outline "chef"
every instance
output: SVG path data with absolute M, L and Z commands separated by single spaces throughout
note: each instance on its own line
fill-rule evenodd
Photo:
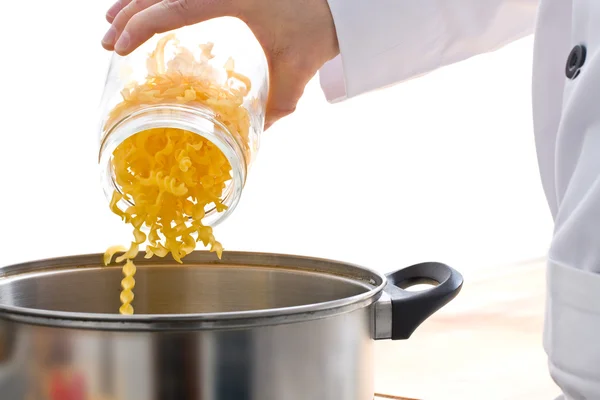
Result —
M 271 85 L 267 110 L 267 127 L 294 110 L 306 84 L 318 71 L 324 92 L 330 102 L 337 102 L 413 78 L 482 53 L 490 52 L 535 31 L 533 78 L 533 117 L 539 169 L 548 204 L 556 224 L 548 255 L 547 304 L 544 344 L 548 356 L 550 373 L 562 391 L 561 400 L 600 400 L 600 34 L 600 2 L 589 0 L 328 0 L 120 0 L 106 13 L 111 26 L 103 40 L 104 48 L 126 55 L 155 34 L 220 16 L 235 16 L 246 22 L 263 46 L 270 65 Z

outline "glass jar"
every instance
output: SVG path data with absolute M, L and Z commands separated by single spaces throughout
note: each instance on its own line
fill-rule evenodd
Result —
M 113 153 L 118 146 L 137 133 L 159 128 L 172 128 L 184 130 L 200 136 L 214 144 L 223 154 L 231 166 L 231 177 L 222 193 L 221 203 L 227 207 L 219 211 L 214 205 L 205 209 L 204 225 L 215 226 L 229 216 L 239 202 L 249 169 L 258 150 L 260 136 L 264 127 L 265 110 L 268 93 L 268 66 L 264 51 L 249 28 L 240 20 L 228 17 L 215 19 L 155 36 L 126 57 L 113 54 L 101 102 L 99 161 L 104 192 L 110 202 L 115 191 L 121 193 L 113 166 Z M 117 206 L 122 210 L 134 205 L 131 199 L 121 198 Z

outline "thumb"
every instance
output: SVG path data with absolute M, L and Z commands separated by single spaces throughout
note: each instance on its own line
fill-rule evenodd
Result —
M 273 72 L 270 81 L 270 87 L 266 110 L 265 125 L 265 130 L 269 129 L 272 125 L 280 119 L 292 113 L 296 110 L 297 103 L 303 94 L 307 82 L 288 69 L 281 67 L 276 68 L 272 68 Z

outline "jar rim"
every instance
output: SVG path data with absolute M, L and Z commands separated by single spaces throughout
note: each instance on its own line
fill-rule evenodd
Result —
M 232 212 L 236 208 L 246 181 L 247 171 L 247 161 L 238 138 L 223 124 L 219 121 L 209 109 L 198 105 L 190 106 L 174 103 L 161 103 L 144 106 L 117 121 L 105 131 L 99 147 L 98 162 L 101 169 L 101 175 L 103 190 L 107 200 L 111 201 L 114 191 L 122 192 L 114 180 L 114 173 L 111 165 L 112 155 L 117 146 L 130 137 L 136 134 L 150 129 L 161 128 L 173 128 L 182 129 L 201 136 L 218 147 L 230 164 L 232 173 L 231 183 L 225 189 L 222 202 L 227 208 L 221 212 L 217 212 L 216 207 L 207 210 L 203 222 L 207 225 L 214 227 L 223 222 Z M 123 198 L 119 203 L 124 209 L 134 204 Z

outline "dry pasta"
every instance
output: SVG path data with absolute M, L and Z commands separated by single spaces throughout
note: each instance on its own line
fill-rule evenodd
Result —
M 104 264 L 109 264 L 116 253 L 123 253 L 114 260 L 118 263 L 124 262 L 120 314 L 133 314 L 133 292 L 136 269 L 133 260 L 145 243 L 145 258 L 163 257 L 170 253 L 178 263 L 196 248 L 196 243 L 200 242 L 221 258 L 223 247 L 215 238 L 211 227 L 202 223 L 206 209 L 213 207 L 220 213 L 227 208 L 222 202 L 223 192 L 231 178 L 231 167 L 225 156 L 215 144 L 197 134 L 178 128 L 157 128 L 140 132 L 123 141 L 113 152 L 112 163 L 115 181 L 119 190 L 114 192 L 110 204 L 110 209 L 133 228 L 133 240 L 128 249 L 118 246 L 109 247 L 104 256 Z M 201 45 L 200 60 L 185 48 L 179 47 L 174 35 L 166 35 L 159 43 L 147 62 L 148 74 L 144 82 L 131 85 L 121 92 L 123 101 L 114 108 L 109 116 L 109 124 L 141 106 L 165 103 L 171 104 L 200 105 L 212 110 L 214 117 L 228 129 L 242 146 L 246 157 L 250 155 L 249 133 L 250 125 L 249 114 L 242 104 L 250 89 L 250 80 L 234 71 L 234 61 L 229 59 L 220 74 L 207 62 L 212 59 L 212 44 Z M 176 46 L 176 56 L 166 64 L 164 60 L 165 48 L 170 41 Z M 125 199 L 130 206 L 124 210 L 118 206 Z
M 134 298 L 133 289 L 135 285 L 135 281 L 134 277 L 136 270 L 134 263 L 130 260 L 127 261 L 123 268 L 123 275 L 125 276 L 121 282 L 122 291 L 120 295 L 120 298 L 122 305 L 119 310 L 121 314 L 126 314 L 130 315 L 133 314 L 133 307 L 131 304 Z

